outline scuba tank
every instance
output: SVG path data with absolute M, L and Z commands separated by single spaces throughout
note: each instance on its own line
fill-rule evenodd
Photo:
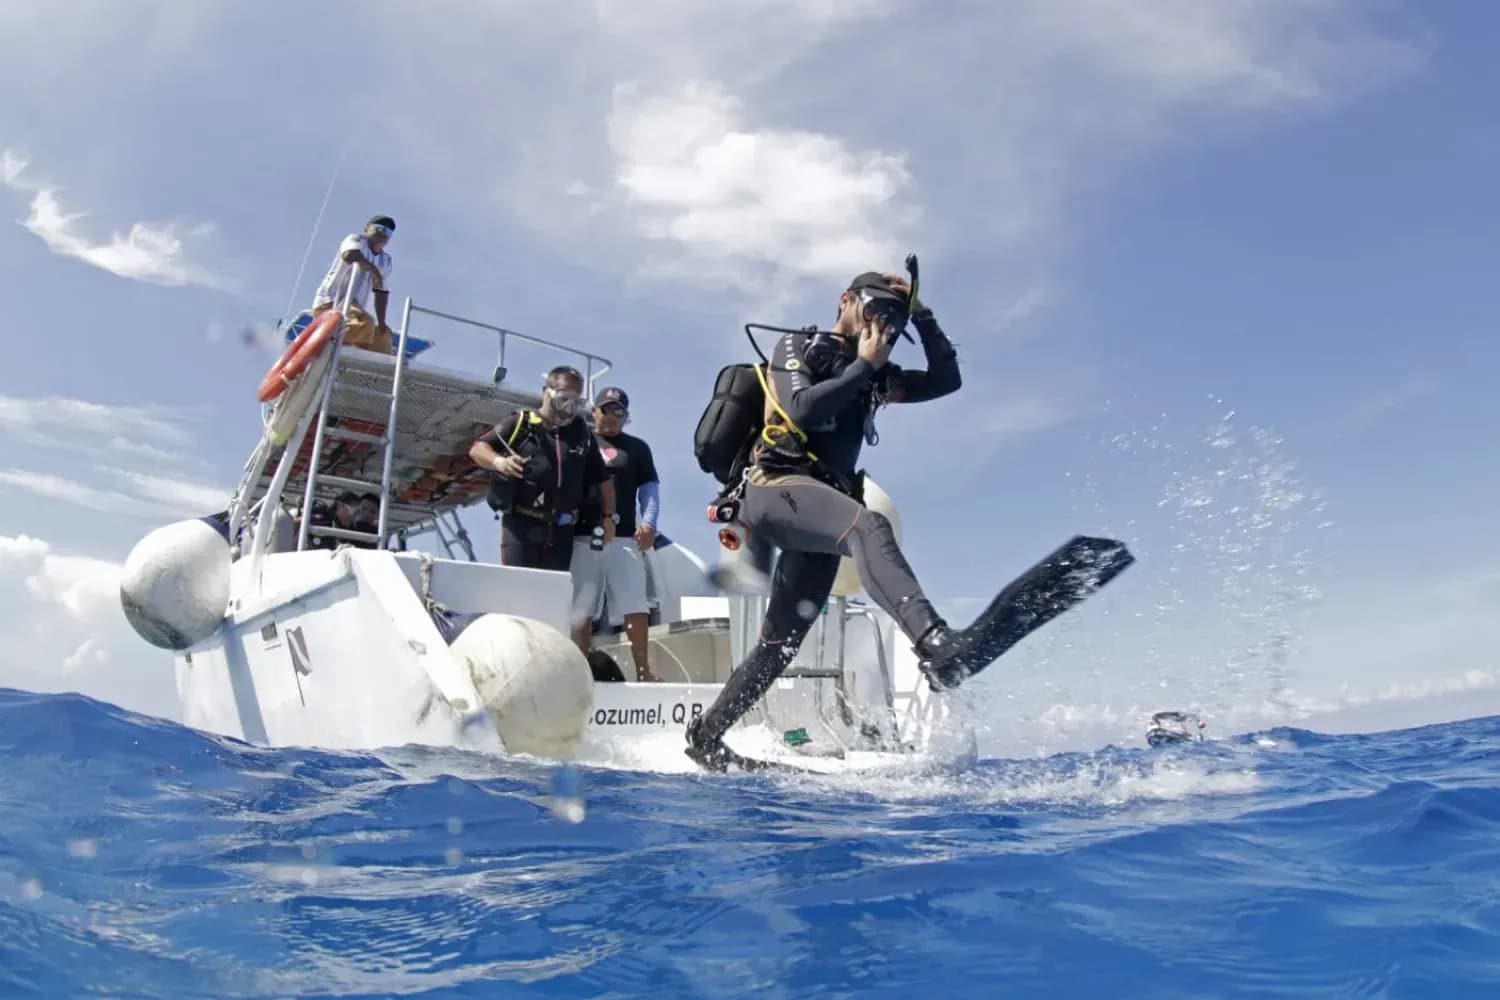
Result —
M 748 452 L 762 428 L 765 398 L 753 364 L 741 363 L 723 367 L 716 378 L 712 396 L 695 429 L 694 438 L 694 453 L 701 470 L 713 476 L 719 483 L 728 485 L 734 477 L 739 459 Z

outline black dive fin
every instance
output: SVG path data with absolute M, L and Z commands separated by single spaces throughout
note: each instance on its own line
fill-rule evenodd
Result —
M 953 688 L 979 672 L 1033 631 L 1090 596 L 1135 561 L 1123 543 L 1115 540 L 1076 535 L 1004 588 L 974 623 L 953 638 L 947 649 L 920 665 L 934 691 Z
M 747 773 L 758 772 L 807 773 L 820 773 L 814 769 L 800 766 L 790 762 L 774 761 L 744 756 L 720 743 L 710 749 L 702 749 L 690 745 L 684 753 L 706 770 L 716 772 L 738 771 Z

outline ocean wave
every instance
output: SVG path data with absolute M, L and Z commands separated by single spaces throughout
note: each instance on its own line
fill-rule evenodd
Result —
M 370 753 L 254 748 L 74 696 L 0 694 L 0 994 L 11 996 L 273 997 L 510 996 L 907 996 L 916 990 L 972 995 L 1124 996 L 1493 995 L 1500 977 L 1491 957 L 1500 949 L 1500 718 L 1384 733 L 1339 736 L 1282 726 L 1160 751 L 1114 744 L 1092 752 L 940 764 L 911 774 L 772 777 L 590 767 L 408 747 Z M 578 783 L 579 815 L 555 808 L 560 773 Z

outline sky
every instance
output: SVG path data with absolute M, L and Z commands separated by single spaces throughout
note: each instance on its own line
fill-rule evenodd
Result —
M 1101 595 L 1009 655 L 974 685 L 996 725 L 1039 732 L 1077 717 L 1120 721 L 1162 707 L 1197 707 L 1229 726 L 1279 722 L 1397 724 L 1500 711 L 1494 391 L 1500 78 L 1486 43 L 1500 28 L 1500 9 L 1376 0 L 1070 1 L 751 0 L 730 6 L 658 1 L 385 4 L 56 1 L 0 5 L 0 243 L 11 343 L 0 386 L 0 686 L 81 692 L 170 719 L 177 716 L 169 659 L 132 635 L 118 608 L 118 564 L 147 530 L 221 507 L 259 433 L 254 388 L 274 356 L 263 332 L 309 300 L 340 239 L 378 212 L 394 215 L 392 295 L 606 355 L 663 472 L 664 530 L 713 561 L 715 540 L 701 513 L 715 486 L 691 458 L 690 436 L 720 366 L 752 357 L 741 325 L 828 323 L 849 277 L 921 254 L 924 295 L 960 351 L 964 388 L 941 402 L 885 410 L 865 466 L 900 505 L 904 547 L 930 594 L 963 623 L 1004 583 L 1074 533 L 1109 534 L 1129 542 L 1140 562 Z M 413 325 L 434 364 L 488 373 L 495 345 L 455 327 Z M 492 559 L 496 526 L 482 507 L 465 520 Z M 553 357 L 513 358 L 515 377 L 539 377 Z M 920 351 L 902 344 L 894 360 L 920 367 Z

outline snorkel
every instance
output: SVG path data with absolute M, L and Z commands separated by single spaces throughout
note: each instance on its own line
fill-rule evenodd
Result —
M 904 263 L 909 276 L 909 292 L 904 296 L 905 302 L 901 302 L 901 296 L 888 292 L 879 298 L 864 293 L 860 296 L 866 303 L 863 313 L 865 320 L 873 320 L 882 313 L 886 314 L 893 332 L 888 339 L 893 343 L 898 335 L 910 342 L 916 343 L 907 328 L 914 312 L 919 286 L 919 265 L 916 253 L 908 253 Z M 879 308 L 880 302 L 900 303 L 894 307 Z

